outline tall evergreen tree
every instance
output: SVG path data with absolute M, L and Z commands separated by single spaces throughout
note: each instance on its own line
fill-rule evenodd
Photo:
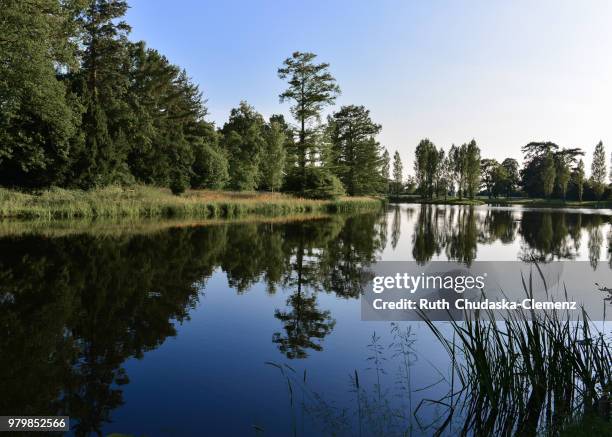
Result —
M 605 188 L 606 172 L 607 174 L 606 165 L 606 156 L 604 147 L 602 142 L 600 141 L 595 148 L 591 168 L 591 179 L 590 179 L 593 190 L 598 201 L 600 200 Z
M 332 170 L 340 179 L 349 195 L 373 194 L 382 191 L 383 187 L 382 181 L 378 176 L 381 171 L 382 161 L 380 144 L 376 141 L 375 136 L 381 131 L 381 126 L 373 122 L 370 117 L 369 112 L 364 106 L 345 106 L 328 118 L 331 140 Z
M 232 109 L 229 120 L 223 127 L 222 131 L 223 137 L 222 143 L 227 153 L 229 168 L 229 185 L 232 190 L 253 190 L 257 188 L 260 178 L 260 160 L 265 149 L 265 140 L 263 135 L 264 119 L 252 106 L 243 101 L 238 108 Z
M 73 177 L 78 185 L 88 187 L 122 180 L 128 173 L 125 163 L 129 148 L 126 136 L 130 132 L 131 114 L 127 100 L 129 85 L 129 70 L 130 64 L 128 34 L 131 28 L 122 19 L 128 8 L 127 2 L 122 0 L 89 0 L 87 5 L 81 12 L 78 18 L 83 30 L 83 36 L 80 42 L 82 67 L 74 83 L 75 89 L 81 96 L 85 109 L 82 123 L 84 142 L 81 149 L 74 150 L 74 161 Z
M 319 126 L 320 114 L 324 107 L 334 103 L 337 95 L 340 93 L 340 89 L 332 75 L 328 70 L 330 64 L 324 63 L 318 64 L 314 62 L 316 57 L 314 53 L 295 52 L 285 60 L 282 67 L 277 70 L 279 78 L 287 80 L 289 87 L 279 96 L 281 102 L 288 101 L 294 102 L 290 111 L 298 123 L 297 162 L 302 188 L 304 181 L 306 164 L 308 159 L 315 160 L 316 148 L 316 136 Z
M 213 160 L 222 157 L 216 152 L 217 139 L 212 126 L 204 120 L 206 112 L 198 87 L 191 82 L 184 71 L 172 64 L 156 50 L 145 49 L 143 42 L 132 46 L 132 63 L 128 101 L 134 116 L 130 123 L 129 150 L 127 162 L 132 173 L 139 181 L 168 187 L 171 183 L 177 188 L 181 185 L 186 187 L 192 183 L 201 185 L 206 176 L 196 174 L 194 165 L 197 154 L 199 172 L 212 170 L 202 160 L 204 155 Z
M 393 159 L 393 178 L 394 192 L 396 195 L 401 193 L 402 189 L 403 173 L 403 165 L 398 151 L 395 151 Z

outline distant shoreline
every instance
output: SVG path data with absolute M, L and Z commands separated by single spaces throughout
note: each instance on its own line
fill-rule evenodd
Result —
M 341 197 L 330 200 L 307 199 L 287 194 L 263 192 L 237 192 L 202 190 L 189 190 L 180 196 L 172 195 L 168 189 L 141 185 L 132 187 L 109 187 L 87 191 L 55 188 L 34 193 L 27 193 L 15 190 L 0 188 L 0 220 L 39 220 L 43 221 L 77 219 L 195 218 L 199 219 L 222 218 L 232 218 L 254 216 L 277 217 L 292 215 L 324 214 L 359 212 L 379 209 L 386 200 L 380 197 Z
M 581 202 L 575 201 L 565 201 L 558 199 L 526 198 L 484 198 L 480 197 L 473 199 L 469 199 L 465 198 L 461 199 L 457 198 L 437 199 L 423 199 L 417 196 L 388 196 L 389 202 L 394 203 L 428 204 L 443 205 L 468 205 L 479 206 L 483 205 L 498 206 L 510 206 L 517 205 L 534 208 L 583 208 L 606 209 L 612 208 L 612 200 L 603 200 L 599 202 L 590 200 Z

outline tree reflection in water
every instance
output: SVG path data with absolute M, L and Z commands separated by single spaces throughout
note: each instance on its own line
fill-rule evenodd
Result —
M 144 235 L 99 236 L 87 234 L 46 238 L 31 235 L 0 238 L 0 410 L 3 414 L 36 415 L 68 415 L 75 419 L 75 435 L 100 434 L 112 411 L 123 403 L 122 387 L 130 381 L 123 364 L 130 358 L 139 358 L 177 333 L 177 325 L 188 320 L 209 277 L 218 269 L 224 272 L 230 287 L 240 294 L 248 291 L 254 284 L 264 282 L 269 294 L 281 289 L 289 292 L 285 308 L 276 308 L 273 313 L 280 327 L 270 335 L 281 353 L 290 359 L 307 357 L 312 351 L 322 350 L 324 338 L 334 329 L 335 321 L 330 311 L 320 307 L 318 299 L 322 292 L 348 299 L 357 299 L 372 276 L 371 266 L 387 245 L 390 224 L 389 248 L 400 248 L 402 221 L 412 222 L 412 257 L 421 264 L 439 256 L 469 264 L 476 259 L 478 245 L 521 241 L 520 258 L 534 257 L 539 260 L 572 259 L 579 253 L 582 230 L 588 231 L 588 254 L 596 267 L 604 240 L 603 226 L 609 223 L 609 217 L 587 214 L 526 210 L 521 215 L 509 210 L 424 205 L 414 208 L 392 207 L 388 214 L 372 214 L 288 223 L 249 223 L 177 228 Z M 612 258 L 612 231 L 607 235 L 608 252 Z

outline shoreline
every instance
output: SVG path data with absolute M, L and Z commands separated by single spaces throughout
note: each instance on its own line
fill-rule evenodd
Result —
M 612 200 L 603 200 L 599 202 L 590 200 L 581 202 L 575 201 L 565 201 L 558 199 L 546 199 L 536 198 L 532 199 L 528 198 L 512 198 L 508 199 L 504 198 L 492 198 L 460 199 L 456 198 L 440 199 L 421 199 L 415 196 L 405 197 L 388 196 L 389 203 L 416 204 L 449 205 L 495 206 L 522 206 L 532 208 L 545 208 L 564 209 L 568 208 L 579 209 L 583 208 L 594 209 L 612 209 Z
M 180 196 L 172 195 L 168 189 L 140 185 L 128 188 L 116 187 L 109 187 L 88 191 L 53 188 L 32 194 L 4 188 L 0 188 L 0 221 L 47 221 L 81 219 L 116 219 L 185 218 L 201 219 L 220 218 L 232 218 L 253 216 L 268 217 L 280 217 L 290 215 L 325 213 L 326 214 L 360 212 L 378 210 L 386 201 L 381 197 L 343 197 L 331 200 L 322 200 L 308 199 L 280 193 L 250 192 L 235 192 L 204 190 L 189 190 Z

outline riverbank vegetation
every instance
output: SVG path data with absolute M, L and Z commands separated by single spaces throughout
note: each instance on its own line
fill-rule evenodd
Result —
M 590 178 L 586 176 L 584 162 L 581 158 L 586 153 L 580 148 L 562 148 L 553 142 L 532 142 L 522 147 L 524 159 L 522 168 L 514 158 L 508 158 L 499 163 L 496 159 L 483 158 L 477 143 L 473 140 L 458 147 L 453 144 L 448 151 L 438 148 L 428 139 L 424 139 L 417 146 L 414 159 L 414 175 L 403 179 L 401 160 L 397 156 L 394 161 L 394 178 L 390 185 L 390 199 L 400 201 L 414 201 L 420 203 L 480 204 L 496 199 L 494 203 L 527 204 L 531 206 L 578 206 L 609 207 L 612 189 L 607 180 L 606 152 L 601 140 L 594 148 Z M 612 167 L 609 177 L 612 184 Z
M 248 215 L 273 216 L 300 214 L 343 212 L 354 212 L 379 209 L 383 202 L 383 198 L 365 197 L 342 197 L 331 200 L 307 199 L 279 193 L 231 192 L 204 190 L 189 190 L 181 196 L 175 196 L 167 189 L 144 186 L 134 186 L 130 188 L 111 186 L 87 191 L 55 188 L 34 193 L 24 193 L 12 190 L 0 189 L 0 218 L 34 219 L 43 220 L 78 219 L 155 218 L 171 218 L 175 217 L 198 218 L 230 218 Z
M 353 196 L 386 193 L 387 185 L 384 170 L 383 148 L 376 138 L 382 126 L 372 121 L 367 108 L 357 105 L 342 106 L 323 122 L 321 113 L 333 105 L 341 90 L 326 63 L 318 63 L 314 53 L 296 52 L 283 61 L 277 73 L 286 83 L 286 88 L 280 91 L 279 100 L 290 104 L 291 121 L 276 113 L 266 118 L 245 101 L 238 102 L 224 125 L 218 127 L 206 119 L 207 111 L 203 94 L 184 69 L 171 63 L 163 54 L 140 41 L 129 41 L 130 26 L 123 20 L 129 4 L 122 0 L 65 1 L 55 0 L 34 0 L 29 2 L 11 1 L 3 3 L 0 33 L 7 37 L 0 39 L 0 143 L 0 186 L 32 190 L 54 187 L 89 190 L 118 185 L 126 187 L 142 184 L 170 188 L 175 195 L 190 189 L 285 192 L 316 199 L 334 199 L 346 194 Z

